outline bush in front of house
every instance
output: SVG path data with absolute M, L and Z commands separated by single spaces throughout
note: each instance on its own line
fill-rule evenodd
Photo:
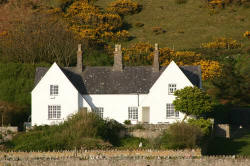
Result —
M 202 132 L 203 135 L 205 136 L 209 136 L 211 134 L 212 128 L 212 123 L 210 119 L 198 118 L 200 119 L 189 119 L 188 122 L 190 125 L 196 126 L 200 128 Z
M 72 116 L 66 121 L 58 125 L 46 126 L 38 126 L 30 131 L 25 133 L 21 133 L 14 137 L 12 141 L 11 141 L 6 144 L 9 149 L 14 150 L 22 150 L 27 151 L 40 150 L 44 151 L 59 150 L 64 150 L 81 149 L 79 148 L 88 149 L 105 149 L 110 148 L 114 145 L 118 144 L 119 136 L 120 132 L 124 126 L 113 120 L 104 120 L 93 113 L 82 110 L 76 114 Z
M 124 123 L 126 125 L 131 125 L 131 120 L 125 120 Z
M 202 130 L 198 127 L 194 125 L 191 125 L 187 123 L 183 122 L 178 122 L 171 124 L 168 129 L 164 132 L 157 142 L 158 146 L 158 148 L 163 149 L 174 149 L 197 148 L 200 144 L 201 139 L 203 135 L 202 132 Z
M 122 149 L 140 149 L 140 148 L 144 149 L 148 149 L 152 147 L 149 141 L 149 140 L 142 138 L 129 136 L 127 137 L 126 137 L 122 139 L 121 139 L 119 148 Z M 141 146 L 138 145 L 142 144 L 141 145 Z

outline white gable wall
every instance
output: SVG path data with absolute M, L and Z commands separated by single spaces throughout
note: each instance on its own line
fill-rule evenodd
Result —
M 166 118 L 166 104 L 168 103 L 172 103 L 175 98 L 175 96 L 173 95 L 169 95 L 168 92 L 168 84 L 169 84 L 173 83 L 177 85 L 177 89 L 181 89 L 187 86 L 193 86 L 191 82 L 189 80 L 175 63 L 172 61 L 155 83 L 150 90 L 150 91 L 147 98 L 143 101 L 141 107 L 145 106 L 149 106 L 150 108 L 150 123 L 154 123 L 154 124 L 167 122 L 170 123 L 178 121 L 180 121 L 184 118 L 184 114 L 180 113 L 179 118 Z M 141 111 L 139 117 L 141 120 Z
M 49 69 L 47 72 L 34 89 L 33 88 L 32 95 L 32 109 L 31 113 L 32 119 L 32 126 L 36 125 L 53 124 L 61 122 L 67 118 L 70 114 L 75 113 L 78 109 L 79 103 L 78 105 L 79 96 L 78 92 L 61 70 L 55 62 Z M 61 105 L 61 119 L 57 120 L 49 120 L 48 117 L 48 105 Z M 50 96 L 50 85 L 58 85 L 59 89 L 59 92 L 58 96 L 52 97 L 54 96 Z

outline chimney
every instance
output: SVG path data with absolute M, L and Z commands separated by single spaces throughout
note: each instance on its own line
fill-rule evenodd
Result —
M 81 44 L 78 44 L 77 57 L 77 70 L 78 72 L 82 72 L 83 67 L 82 64 L 82 55 Z
M 158 45 L 156 42 L 155 44 L 154 56 L 153 63 L 153 72 L 159 72 L 159 52 Z
M 114 56 L 114 60 L 113 71 L 123 71 L 122 56 L 121 46 L 120 44 L 116 44 L 115 47 Z

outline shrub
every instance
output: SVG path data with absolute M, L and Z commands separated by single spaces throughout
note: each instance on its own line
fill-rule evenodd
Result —
M 24 150 L 28 151 L 35 150 L 41 150 L 45 151 L 52 150 L 61 150 L 79 148 L 90 149 L 105 149 L 113 146 L 109 143 L 110 141 L 116 145 L 119 138 L 119 133 L 123 126 L 117 122 L 113 120 L 104 120 L 97 116 L 96 114 L 82 110 L 76 114 L 68 118 L 68 120 L 58 125 L 46 126 L 40 126 L 36 127 L 32 130 L 26 133 L 21 133 L 14 137 L 14 139 L 8 144 L 10 149 L 19 150 Z M 109 142 L 104 142 L 108 140 Z
M 201 67 L 202 74 L 202 78 L 203 80 L 207 80 L 212 79 L 216 77 L 220 77 L 222 73 L 222 67 L 218 61 L 202 60 L 199 61 L 192 64 L 196 65 L 200 65 Z
M 123 50 L 124 54 L 123 59 L 125 64 L 134 65 L 150 64 L 151 63 L 151 59 L 148 58 L 148 56 L 153 50 L 153 48 L 151 44 L 146 42 L 139 42 L 130 45 L 129 48 L 124 48 Z
M 134 26 L 139 27 L 143 27 L 145 25 L 142 23 L 138 22 L 134 24 L 136 25 Z
M 203 43 L 202 46 L 203 48 L 214 49 L 231 49 L 240 48 L 241 46 L 241 44 L 237 42 L 237 41 L 230 38 L 229 39 L 225 38 L 219 38 L 214 41 L 206 43 Z
M 243 35 L 244 37 L 249 38 L 250 38 L 250 31 L 246 31 Z
M 119 0 L 115 1 L 110 4 L 108 9 L 106 10 L 112 13 L 116 13 L 120 15 L 124 15 L 133 14 L 139 12 L 140 8 L 139 4 L 136 2 L 134 2 L 130 0 Z
M 142 147 L 140 148 L 149 148 L 150 146 L 149 141 L 143 138 L 133 137 L 128 137 L 121 139 L 121 141 L 120 148 L 127 149 L 137 149 L 139 148 L 139 144 L 142 143 Z
M 153 27 L 152 29 L 153 33 L 157 35 L 160 34 L 167 32 L 160 27 Z
M 31 98 L 30 97 L 30 93 L 33 87 L 35 74 L 35 68 L 38 66 L 48 66 L 48 64 L 37 64 L 37 65 L 18 63 L 0 63 L 0 93 L 0 100 L 18 104 L 22 106 L 25 106 L 30 105 Z
M 129 120 L 125 120 L 124 123 L 126 125 L 131 125 L 131 121 Z
M 178 149 L 191 148 L 195 148 L 200 145 L 200 142 L 203 135 L 201 130 L 199 127 L 182 122 L 183 123 L 178 122 L 177 123 L 171 124 L 167 130 L 165 131 L 160 139 L 159 144 L 160 142 L 160 148 L 167 149 Z
M 201 130 L 203 135 L 205 136 L 209 136 L 211 133 L 212 128 L 212 124 L 210 120 L 208 119 L 201 118 L 197 119 L 189 119 L 188 122 L 189 124 L 199 127 Z
M 106 13 L 102 12 L 99 8 L 93 5 L 92 5 L 85 1 L 75 1 L 74 3 L 70 5 L 66 12 L 64 16 L 70 26 L 70 30 L 77 34 L 78 37 L 86 43 L 89 47 L 95 45 L 100 45 L 104 43 L 104 40 L 116 38 L 119 38 L 116 36 L 122 37 L 122 40 L 125 40 L 129 34 L 125 31 L 119 31 L 122 25 L 122 18 L 116 13 Z

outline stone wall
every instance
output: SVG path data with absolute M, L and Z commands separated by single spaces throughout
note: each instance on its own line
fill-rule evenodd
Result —
M 139 125 L 143 128 L 141 129 L 136 129 L 136 125 L 132 125 L 128 127 L 128 129 L 127 134 L 131 136 L 138 137 L 147 138 L 145 139 L 150 139 L 155 138 L 162 134 L 163 131 L 168 128 L 168 124 L 141 124 Z
M 41 153 L 35 152 L 28 153 L 20 152 L 18 153 L 14 152 L 10 152 L 1 154 L 1 159 L 0 166 L 22 166 L 20 165 L 31 166 L 35 165 L 38 166 L 97 166 L 155 166 L 213 166 L 245 166 L 249 165 L 250 160 L 247 158 L 239 158 L 236 156 L 214 156 L 210 157 L 194 156 L 178 156 L 180 157 L 167 156 L 149 157 L 151 156 L 145 157 L 133 156 L 127 157 L 129 156 L 124 156 L 109 158 L 97 158 L 97 156 L 86 159 L 87 158 L 80 158 L 73 155 L 76 153 L 72 152 L 72 157 L 66 156 L 54 156 L 59 152 L 39 152 Z M 35 157 L 32 155 L 36 153 Z
M 18 127 L 15 127 L 9 126 L 7 127 L 0 127 L 0 132 L 1 136 L 0 139 L 0 143 L 3 142 L 7 141 L 12 139 L 12 138 L 18 131 Z

